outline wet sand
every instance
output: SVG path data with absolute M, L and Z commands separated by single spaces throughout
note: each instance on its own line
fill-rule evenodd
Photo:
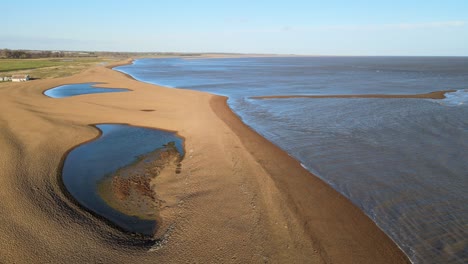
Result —
M 348 200 L 306 170 L 295 160 L 242 123 L 226 104 L 226 98 L 195 91 L 172 89 L 136 81 L 121 73 L 105 67 L 96 67 L 74 76 L 64 78 L 17 83 L 0 83 L 0 243 L 0 263 L 64 263 L 130 263 L 181 263 L 186 262 L 219 263 L 407 263 L 408 259 L 388 237 L 366 216 Z M 99 123 L 125 123 L 174 131 L 185 138 L 185 155 L 180 173 L 161 173 L 151 182 L 160 202 L 158 217 L 160 221 L 155 237 L 155 243 L 141 240 L 115 228 L 84 210 L 64 192 L 60 174 L 65 154 L 75 146 L 98 136 L 100 131 L 89 125 Z M 98 87 L 123 88 L 132 90 L 124 93 L 89 94 L 59 99 L 48 98 L 42 94 L 44 90 L 61 85 L 86 82 L 103 82 Z
M 454 92 L 456 90 L 445 90 L 443 91 L 438 91 L 422 94 L 374 94 L 349 95 L 287 95 L 265 96 L 261 96 L 249 97 L 252 99 L 280 99 L 301 98 L 314 98 L 318 99 L 323 98 L 382 98 L 387 99 L 391 98 L 402 99 L 445 99 L 445 93 Z
M 167 148 L 159 149 L 141 156 L 133 163 L 120 168 L 100 181 L 98 188 L 99 194 L 106 203 L 115 209 L 128 215 L 138 216 L 141 219 L 158 220 L 159 205 L 161 202 L 154 190 L 152 182 L 161 174 L 168 173 L 181 173 L 180 162 L 181 156 L 175 147 L 169 147 Z

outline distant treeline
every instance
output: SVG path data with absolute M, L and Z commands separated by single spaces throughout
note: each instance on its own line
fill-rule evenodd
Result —
M 94 57 L 98 56 L 91 52 L 76 52 L 54 51 L 40 51 L 24 50 L 20 50 L 0 49 L 0 59 L 21 59 L 44 58 L 49 58 L 72 57 Z
M 55 51 L 33 50 L 20 50 L 0 49 L 0 59 L 23 59 L 46 58 L 76 57 L 120 57 L 124 58 L 133 57 L 139 57 L 170 56 L 199 56 L 204 54 L 202 53 L 190 53 L 168 52 L 118 52 L 96 51 Z M 214 54 L 233 54 L 231 53 L 211 53 Z

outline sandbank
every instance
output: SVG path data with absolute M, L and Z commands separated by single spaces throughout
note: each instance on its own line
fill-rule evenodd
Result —
M 263 96 L 259 96 L 249 97 L 252 99 L 281 99 L 302 98 L 309 98 L 313 99 L 328 98 L 375 98 L 392 99 L 390 98 L 399 99 L 444 99 L 446 98 L 445 94 L 451 92 L 455 92 L 455 90 L 445 90 L 441 91 L 437 91 L 428 93 L 420 94 L 364 94 L 342 95 L 285 95 Z
M 188 262 L 211 263 L 409 263 L 408 259 L 394 243 L 364 214 L 348 200 L 325 183 L 304 169 L 293 158 L 242 123 L 226 104 L 226 98 L 201 92 L 168 88 L 136 81 L 119 72 L 109 69 L 115 65 L 92 68 L 74 76 L 21 83 L 0 83 L 0 250 L 0 263 L 183 263 Z M 83 209 L 63 190 L 60 180 L 61 167 L 67 151 L 98 136 L 100 131 L 89 124 L 126 123 L 133 125 L 175 131 L 185 139 L 185 155 L 180 173 L 163 173 L 152 182 L 161 204 L 158 214 L 159 228 L 152 241 L 142 240 L 118 229 Z M 100 82 L 99 87 L 126 88 L 132 91 L 121 93 L 89 94 L 59 99 L 48 98 L 41 93 L 48 89 L 62 84 Z

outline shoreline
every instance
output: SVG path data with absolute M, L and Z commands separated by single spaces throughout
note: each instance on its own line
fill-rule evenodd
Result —
M 57 79 L 35 81 L 31 83 L 5 85 L 0 91 L 0 109 L 4 114 L 0 115 L 1 147 L 9 154 L 1 158 L 2 175 L 0 182 L 5 190 L 3 197 L 5 219 L 0 219 L 0 231 L 5 242 L 0 249 L 1 260 L 18 262 L 31 260 L 60 261 L 67 257 L 82 261 L 90 261 L 102 258 L 119 261 L 139 260 L 143 262 L 196 260 L 203 261 L 253 262 L 268 261 L 278 262 L 399 263 L 409 263 L 408 257 L 367 216 L 343 196 L 306 170 L 293 158 L 244 124 L 227 105 L 225 97 L 192 91 L 162 87 L 137 81 L 122 73 L 105 67 L 96 67 L 74 76 Z M 62 176 L 57 172 L 65 154 L 78 145 L 96 138 L 96 131 L 88 125 L 98 123 L 123 123 L 178 132 L 185 140 L 184 171 L 176 176 L 166 175 L 156 178 L 155 187 L 164 201 L 161 227 L 155 239 L 169 237 L 164 245 L 157 246 L 155 253 L 138 250 L 139 241 L 108 226 L 71 203 L 54 178 Z M 102 81 L 105 87 L 132 88 L 128 93 L 93 94 L 59 99 L 46 98 L 41 91 L 58 85 L 77 82 Z M 31 230 L 18 224 L 25 219 L 40 228 Z M 44 249 L 37 239 L 44 242 L 52 251 Z M 8 242 L 25 246 L 10 248 Z M 70 252 L 70 248 L 80 248 L 80 252 Z M 20 163 L 25 168 L 17 170 Z
M 210 107 L 223 122 L 225 122 L 233 131 L 236 130 L 236 126 L 244 128 L 245 132 L 237 132 L 243 143 L 247 145 L 250 152 L 255 156 L 256 151 L 256 147 L 260 144 L 267 146 L 269 151 L 281 153 L 283 159 L 287 160 L 289 166 L 293 167 L 303 175 L 314 177 L 315 181 L 320 182 L 325 188 L 329 188 L 333 192 L 335 192 L 351 204 L 352 210 L 356 210 L 362 214 L 371 223 L 365 223 L 376 227 L 384 236 L 390 240 L 390 243 L 395 245 L 403 256 L 400 260 L 403 263 L 410 263 L 409 259 L 396 242 L 391 239 L 387 234 L 360 209 L 349 200 L 317 176 L 305 168 L 301 163 L 279 147 L 262 136 L 252 128 L 245 124 L 241 119 L 229 106 L 227 102 L 229 98 L 226 96 L 215 95 L 210 101 Z M 404 95 L 387 95 L 383 94 L 359 95 L 354 96 L 350 95 L 314 96 L 300 95 L 286 96 L 265 96 L 249 97 L 252 99 L 260 99 L 305 98 L 409 98 L 442 99 L 446 98 L 444 93 L 453 92 L 456 90 L 447 90 L 445 91 L 437 91 L 424 94 Z M 131 59 L 110 68 L 111 69 L 118 66 L 131 65 L 136 59 Z M 136 79 L 130 74 L 120 71 L 114 70 L 135 81 L 142 82 Z M 273 173 L 275 174 L 284 173 L 291 173 L 288 171 L 281 170 Z M 201 59 L 220 58 L 231 58 L 229 57 L 206 57 Z M 289 201 L 294 207 L 294 197 Z M 257 162 L 261 163 L 262 159 L 257 157 Z M 169 89 L 180 89 L 178 88 L 166 87 Z M 321 257 L 325 259 L 329 258 L 325 255 Z M 184 59 L 197 59 L 195 58 L 181 58 Z M 265 156 L 265 151 L 261 154 Z M 244 140 L 241 138 L 249 138 Z M 397 256 L 399 259 L 401 256 Z M 270 168 L 270 173 L 272 173 Z
M 290 192 L 287 196 L 287 201 L 289 205 L 298 216 L 306 231 L 311 236 L 317 235 L 317 229 L 337 230 L 339 227 L 334 223 L 327 222 L 333 219 L 337 219 L 345 210 L 347 214 L 352 214 L 355 222 L 344 228 L 348 228 L 352 229 L 360 225 L 360 228 L 367 229 L 378 228 L 377 234 L 373 233 L 376 237 L 383 236 L 389 240 L 382 243 L 392 243 L 401 250 L 396 243 L 353 203 L 317 176 L 303 167 L 301 163 L 279 147 L 262 136 L 243 122 L 229 107 L 227 103 L 227 98 L 215 97 L 209 103 L 220 119 L 222 119 L 239 137 L 248 150 L 256 159 L 268 172 L 273 179 L 277 187 L 284 192 Z M 335 192 L 338 196 L 332 205 L 338 208 L 332 208 L 328 203 L 328 195 L 316 194 L 324 192 L 331 194 Z M 322 222 L 325 226 L 315 226 L 311 224 L 308 219 L 316 219 L 318 218 L 328 219 Z M 315 211 L 317 208 L 311 209 L 306 207 L 315 201 L 319 201 L 318 206 L 320 211 L 320 215 Z M 379 245 L 382 241 L 379 242 L 368 239 L 364 247 Z M 328 238 L 329 235 L 339 237 L 343 234 L 331 234 L 329 233 L 325 236 L 318 239 L 333 240 L 333 238 Z M 294 179 L 282 176 L 290 174 L 296 177 L 300 177 L 300 179 Z M 268 160 L 269 153 L 275 153 L 273 160 Z M 377 250 L 387 251 L 388 249 L 384 246 Z M 285 162 L 287 166 L 278 165 Z M 405 257 L 399 260 L 403 261 L 407 256 L 403 253 Z M 358 234 L 351 235 L 356 238 Z M 325 254 L 324 259 L 329 259 Z M 300 215 L 306 212 L 306 216 Z M 328 251 L 328 249 L 323 248 L 323 250 Z M 263 147 L 258 148 L 259 144 Z M 290 190 L 296 190 L 291 193 Z M 335 252 L 339 254 L 343 253 Z

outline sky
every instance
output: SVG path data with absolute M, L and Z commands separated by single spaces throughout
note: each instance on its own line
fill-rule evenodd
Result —
M 132 0 L 84 0 L 78 1 L 22 0 L 8 1 L 0 0 L 1 12 L 0 48 L 44 50 L 128 51 L 135 52 L 218 52 L 323 55 L 369 55 L 450 56 L 468 56 L 468 0 L 395 0 L 391 1 L 337 0 L 287 0 L 283 1 L 243 0 L 224 1 L 220 0 Z

